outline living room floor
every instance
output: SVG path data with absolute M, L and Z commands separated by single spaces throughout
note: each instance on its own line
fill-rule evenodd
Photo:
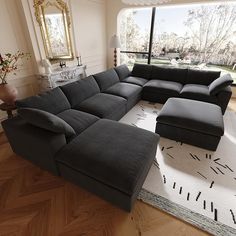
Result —
M 182 221 L 144 203 L 137 201 L 131 213 L 129 214 L 80 188 L 62 179 L 42 170 L 23 159 L 13 153 L 7 140 L 4 133 L 0 133 L 0 140 L 0 235 L 37 235 L 41 236 L 68 235 L 92 235 L 96 236 L 111 235 L 123 236 L 158 235 L 173 235 L 178 236 L 188 235 L 195 236 L 208 235 L 208 234 Z M 230 101 L 229 107 L 236 111 L 236 98 Z

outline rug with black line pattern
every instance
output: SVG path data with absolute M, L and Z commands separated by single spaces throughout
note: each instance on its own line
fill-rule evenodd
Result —
M 139 195 L 139 199 L 153 206 L 161 209 L 210 233 L 216 235 L 236 235 L 236 113 L 228 109 L 224 116 L 225 133 L 220 142 L 216 151 L 214 152 L 164 138 L 161 138 L 157 151 L 155 160 L 149 172 L 142 189 Z M 161 104 L 141 101 L 119 121 L 124 123 L 155 132 L 156 118 L 162 106 Z

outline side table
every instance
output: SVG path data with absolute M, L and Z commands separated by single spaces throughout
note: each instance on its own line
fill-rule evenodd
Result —
M 16 110 L 17 109 L 15 105 L 13 104 L 9 105 L 11 104 L 1 103 L 0 106 L 0 110 L 5 111 L 7 112 L 8 118 L 13 118 L 13 110 Z

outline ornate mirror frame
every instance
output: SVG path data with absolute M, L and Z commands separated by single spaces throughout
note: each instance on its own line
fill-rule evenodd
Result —
M 39 24 L 44 46 L 46 57 L 52 62 L 56 62 L 60 60 L 73 60 L 74 58 L 72 49 L 71 32 L 71 22 L 69 13 L 69 9 L 67 3 L 62 0 L 34 0 L 35 16 L 38 23 Z M 60 13 L 54 14 L 46 14 L 47 9 L 53 8 Z M 50 28 L 49 26 L 53 26 Z

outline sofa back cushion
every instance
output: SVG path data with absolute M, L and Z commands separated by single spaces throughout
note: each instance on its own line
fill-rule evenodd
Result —
M 35 126 L 52 132 L 57 133 L 65 134 L 66 137 L 70 137 L 75 135 L 76 134 L 73 128 L 67 123 L 62 119 L 51 113 L 42 110 L 31 108 L 20 108 L 22 109 L 18 109 L 18 114 L 28 123 Z
M 72 83 L 70 83 L 60 87 L 62 91 L 63 91 L 70 103 L 72 108 L 79 104 L 83 101 L 92 96 L 100 92 L 100 90 L 97 83 L 93 77 L 94 76 L 90 76 L 88 77 Z
M 115 70 L 113 69 L 109 69 L 109 70 L 93 75 L 98 84 L 101 91 L 102 92 L 103 92 L 110 87 L 115 84 L 119 82 L 119 78 Z
M 188 72 L 187 79 L 187 83 L 190 84 L 199 84 L 208 86 L 216 79 L 220 77 L 221 72 L 219 71 L 211 71 L 197 70 L 189 69 Z
M 70 109 L 70 104 L 65 95 L 60 88 L 59 89 L 58 87 L 51 90 L 41 94 L 23 99 L 21 100 L 17 100 L 16 103 L 17 108 L 24 108 L 28 107 L 29 108 L 34 108 L 42 110 L 49 112 L 53 114 L 57 114 L 65 110 Z
M 134 64 L 133 71 L 132 69 L 131 75 L 135 77 L 139 77 L 147 79 L 150 79 L 152 70 L 152 66 L 151 65 L 143 64 Z
M 127 65 L 123 64 L 124 65 L 121 65 L 117 67 L 114 68 L 119 77 L 120 81 L 121 81 L 130 76 L 131 73 L 130 72 L 129 67 L 128 69 Z
M 151 79 L 165 80 L 168 81 L 178 82 L 182 84 L 185 84 L 186 82 L 188 70 L 186 69 L 175 68 L 167 67 L 153 66 L 152 69 Z

